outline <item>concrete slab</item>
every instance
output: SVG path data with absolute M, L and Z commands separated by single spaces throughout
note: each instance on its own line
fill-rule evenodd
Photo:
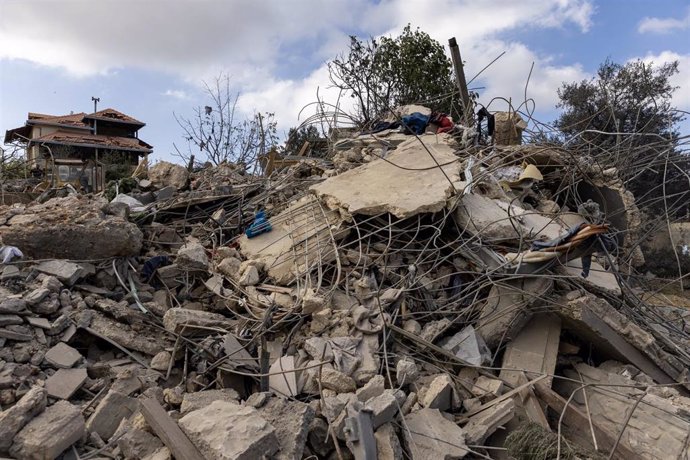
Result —
M 239 240 L 240 250 L 246 258 L 262 262 L 268 275 L 279 285 L 288 285 L 308 271 L 315 264 L 321 265 L 331 262 L 335 258 L 334 243 L 347 235 L 347 230 L 341 228 L 343 220 L 337 211 L 330 210 L 324 206 L 313 196 L 307 196 L 293 204 L 280 214 L 269 219 L 274 230 L 249 239 L 243 234 Z
M 68 399 L 83 385 L 87 378 L 87 373 L 86 369 L 61 369 L 46 380 L 45 385 L 48 396 L 60 399 Z
M 457 190 L 461 191 L 465 184 L 460 179 L 460 162 L 451 146 L 452 138 L 444 134 L 419 136 L 423 144 L 416 137 L 411 137 L 385 158 L 376 160 L 341 174 L 311 187 L 312 191 L 327 203 L 331 209 L 342 208 L 352 215 L 356 214 L 373 215 L 389 212 L 397 217 L 402 218 L 425 212 L 437 212 L 446 207 L 449 199 Z

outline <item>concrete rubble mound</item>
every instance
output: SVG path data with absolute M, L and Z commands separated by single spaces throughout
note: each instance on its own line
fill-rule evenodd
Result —
M 243 166 L 225 164 L 194 169 L 161 162 L 125 194 L 45 196 L 32 203 L 0 207 L 0 241 L 23 254 L 0 266 L 0 456 L 21 459 L 387 459 L 534 458 L 541 438 L 569 458 L 660 459 L 690 457 L 690 317 L 685 307 L 648 303 L 649 293 L 630 275 L 645 257 L 634 242 L 641 221 L 633 197 L 613 172 L 582 155 L 548 145 L 522 144 L 514 113 L 495 117 L 497 137 L 490 143 L 471 142 L 470 128 L 410 135 L 394 131 L 333 136 L 323 157 L 298 157 L 266 176 L 247 172 Z M 402 114 L 429 110 L 418 106 L 399 109 Z

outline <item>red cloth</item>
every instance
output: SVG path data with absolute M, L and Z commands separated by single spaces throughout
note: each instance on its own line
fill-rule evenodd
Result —
M 440 126 L 437 130 L 437 133 L 444 133 L 448 132 L 452 130 L 454 126 L 454 124 L 447 116 L 446 116 L 439 117 L 437 124 Z

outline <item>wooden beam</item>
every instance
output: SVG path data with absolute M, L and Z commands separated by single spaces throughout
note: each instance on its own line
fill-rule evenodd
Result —
M 176 422 L 172 419 L 158 402 L 152 398 L 145 398 L 140 401 L 140 409 L 146 421 L 153 431 L 161 440 L 165 446 L 169 448 L 171 452 L 176 459 L 192 460 L 204 460 L 204 457 L 179 427 Z
M 309 141 L 305 141 L 300 150 L 298 154 L 298 156 L 304 156 L 310 146 L 310 142 Z
M 563 414 L 563 420 L 570 428 L 580 430 L 583 437 L 587 440 L 591 435 L 589 429 L 589 417 L 581 411 L 571 402 L 570 404 L 560 395 L 546 385 L 542 383 L 534 386 L 535 392 L 540 399 L 559 414 Z M 598 444 L 609 452 L 616 443 L 616 436 L 602 428 L 592 421 L 592 427 Z M 608 458 L 623 460 L 632 460 L 640 458 L 638 454 L 632 451 L 623 443 L 619 443 L 614 454 Z

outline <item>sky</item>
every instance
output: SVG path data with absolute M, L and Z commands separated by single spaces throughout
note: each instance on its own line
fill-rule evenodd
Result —
M 549 123 L 557 117 L 557 90 L 563 83 L 592 78 L 600 63 L 609 58 L 620 64 L 639 57 L 658 64 L 678 59 L 680 72 L 672 82 L 679 87 L 672 102 L 680 109 L 690 111 L 690 0 L 665 0 L 357 0 L 0 0 L 0 132 L 23 125 L 29 111 L 59 115 L 93 110 L 92 96 L 100 98 L 99 109 L 111 107 L 147 123 L 139 137 L 154 146 L 153 159 L 175 161 L 173 143 L 184 148 L 184 136 L 173 115 L 191 116 L 195 107 L 209 104 L 202 85 L 222 73 L 229 74 L 242 116 L 248 116 L 257 111 L 275 113 L 281 136 L 315 112 L 309 107 L 300 113 L 301 109 L 319 98 L 335 103 L 338 95 L 328 82 L 327 62 L 347 50 L 350 34 L 364 38 L 398 35 L 408 23 L 424 31 L 447 48 L 448 38 L 457 37 L 468 81 L 497 56 L 506 53 L 471 83 L 483 105 L 493 100 L 489 110 L 507 109 L 496 97 L 522 102 L 530 69 L 534 63 L 526 95 L 535 101 L 535 119 Z M 690 135 L 690 120 L 681 125 L 681 133 Z

